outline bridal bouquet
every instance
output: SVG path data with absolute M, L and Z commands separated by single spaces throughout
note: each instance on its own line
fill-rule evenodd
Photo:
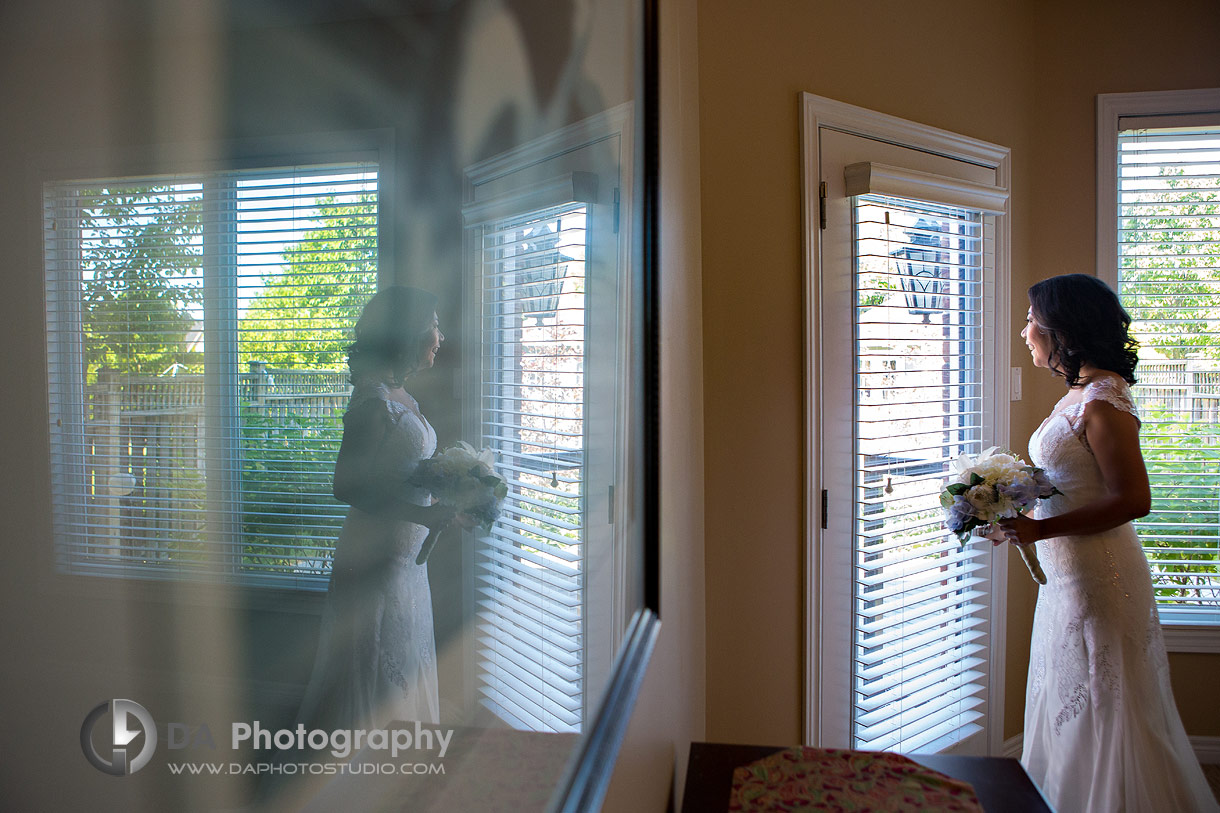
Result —
M 977 456 L 963 455 L 952 462 L 953 476 L 940 495 L 940 501 L 945 513 L 945 525 L 965 544 L 975 529 L 1003 519 L 1025 514 L 1039 500 L 1059 493 L 1042 469 L 1029 465 L 1011 452 L 992 447 Z M 1018 545 L 1019 551 L 1035 581 L 1045 585 L 1046 577 L 1039 563 L 1035 545 Z
M 409 479 L 411 484 L 429 491 L 440 504 L 451 507 L 487 532 L 500 514 L 501 506 L 507 494 L 507 483 L 493 468 L 494 454 L 491 449 L 475 450 L 470 444 L 460 441 L 432 457 L 419 463 Z M 416 564 L 424 564 L 435 545 L 441 529 L 435 528 L 429 532 L 416 559 Z

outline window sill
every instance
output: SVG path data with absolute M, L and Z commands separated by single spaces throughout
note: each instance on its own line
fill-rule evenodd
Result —
M 1162 620 L 1162 631 L 1167 651 L 1183 653 L 1220 653 L 1220 625 L 1216 624 L 1173 622 Z
M 166 579 L 136 578 L 55 573 L 43 581 L 43 590 L 48 593 L 105 602 L 115 601 L 127 604 L 140 603 L 152 605 L 199 605 L 242 610 L 300 613 L 321 616 L 326 594 L 326 589 L 260 585 L 249 583 L 213 583 Z

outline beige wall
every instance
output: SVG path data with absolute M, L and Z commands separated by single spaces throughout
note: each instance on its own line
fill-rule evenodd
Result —
M 1155 7 L 1161 48 L 1134 47 L 1148 36 L 1148 4 L 1078 3 L 1065 13 L 1061 4 L 946 1 L 915 5 L 871 0 L 849 3 L 770 2 L 764 15 L 754 5 L 725 0 L 703 0 L 699 9 L 700 160 L 702 189 L 706 515 L 707 735 L 710 740 L 793 744 L 803 737 L 803 347 L 802 253 L 798 93 L 805 91 L 1008 146 L 1012 149 L 1013 326 L 1025 310 L 1024 288 L 1046 274 L 1093 269 L 1094 97 L 1097 92 L 1218 85 L 1215 4 L 1180 0 Z M 1004 736 L 1020 732 L 1034 590 L 1019 563 L 1011 571 Z M 1202 691 L 1219 662 L 1214 656 L 1174 657 L 1174 684 L 1191 734 L 1220 734 L 1220 710 Z M 1024 363 L 1025 400 L 1012 405 L 1012 443 L 1019 449 L 1059 395 L 1059 385 L 1028 364 L 1025 348 L 1013 335 L 1013 363 Z
M 707 723 L 709 739 L 761 743 L 796 743 L 803 739 L 804 473 L 802 249 L 798 93 L 805 91 L 1008 146 L 1013 150 L 1013 264 L 1020 287 L 1027 282 L 1028 121 L 1031 110 L 1027 17 L 1020 5 L 949 2 L 936 4 L 775 2 L 760 16 L 747 4 L 716 0 L 700 6 L 701 149 L 703 226 L 707 539 Z

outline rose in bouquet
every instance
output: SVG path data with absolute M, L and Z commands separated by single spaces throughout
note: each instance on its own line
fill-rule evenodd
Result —
M 507 483 L 493 468 L 494 454 L 491 449 L 475 450 L 470 444 L 461 441 L 432 457 L 420 462 L 409 478 L 412 485 L 428 490 L 439 504 L 453 508 L 458 516 L 487 533 L 500 514 L 502 503 L 507 494 Z M 427 559 L 438 538 L 441 528 L 432 528 L 424 542 L 416 559 L 417 564 L 423 564 Z
M 1011 452 L 992 447 L 977 456 L 963 455 L 952 462 L 953 475 L 939 497 L 945 513 L 945 524 L 965 545 L 976 528 L 987 526 L 1001 519 L 1011 518 L 1027 513 L 1038 500 L 1060 493 L 1049 480 L 1042 469 L 1029 465 Z M 1046 584 L 1046 578 L 1038 560 L 1035 545 L 1018 545 L 1021 555 L 1033 577 L 1039 584 Z

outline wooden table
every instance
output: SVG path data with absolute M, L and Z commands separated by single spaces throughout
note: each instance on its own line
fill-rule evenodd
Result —
M 912 760 L 951 777 L 969 782 L 973 787 L 986 813 L 1054 813 L 1017 760 L 1009 758 L 906 754 Z M 731 794 L 733 770 L 779 751 L 783 747 L 740 745 L 696 742 L 691 745 L 685 787 L 683 813 L 710 813 L 727 810 Z

